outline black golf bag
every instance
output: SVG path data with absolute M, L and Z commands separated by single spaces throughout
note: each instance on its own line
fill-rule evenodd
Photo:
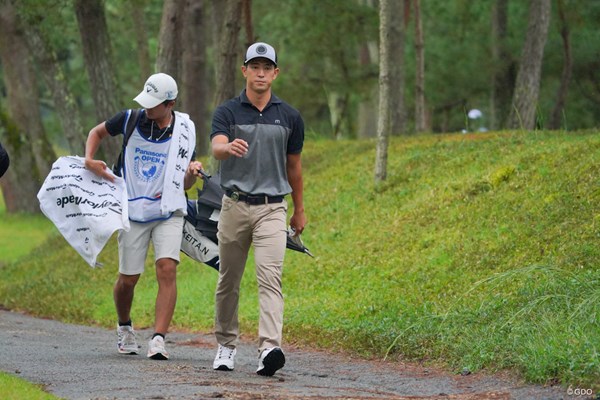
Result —
M 196 201 L 192 200 L 188 200 L 187 215 L 184 220 L 183 239 L 182 237 L 181 251 L 193 259 L 206 264 L 218 270 L 219 268 L 219 258 L 217 232 L 217 226 L 221 209 L 221 202 L 224 191 L 220 185 L 220 179 L 219 175 L 211 176 L 203 174 L 203 185 L 202 189 L 198 189 L 198 198 Z M 311 253 L 303 244 L 299 236 L 289 234 L 287 240 L 286 247 L 292 250 L 304 253 L 313 257 Z

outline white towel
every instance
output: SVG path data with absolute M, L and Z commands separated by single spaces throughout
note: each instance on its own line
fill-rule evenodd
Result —
M 128 198 L 124 180 L 116 176 L 114 184 L 85 169 L 84 158 L 74 156 L 60 157 L 54 164 L 37 195 L 42 212 L 52 221 L 67 241 L 84 259 L 91 267 L 102 266 L 96 261 L 97 257 L 114 231 L 121 229 L 128 231 L 130 227 L 128 215 Z
M 195 148 L 196 137 L 195 132 L 195 126 L 187 114 L 175 111 L 175 118 L 176 123 L 174 127 L 167 162 L 161 202 L 161 213 L 165 215 L 178 210 L 187 216 L 187 201 L 185 197 L 184 182 L 185 173 L 188 167 Z

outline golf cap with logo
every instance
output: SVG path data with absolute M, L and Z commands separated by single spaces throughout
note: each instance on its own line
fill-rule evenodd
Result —
M 270 45 L 266 43 L 262 42 L 258 42 L 251 45 L 247 50 L 244 63 L 245 64 L 256 58 L 264 58 L 270 60 L 273 64 L 277 66 L 277 56 L 274 48 Z
M 178 93 L 177 85 L 174 79 L 170 76 L 164 73 L 158 73 L 150 76 L 145 83 L 142 91 L 133 99 L 143 107 L 147 109 L 155 107 L 167 100 L 175 100 Z

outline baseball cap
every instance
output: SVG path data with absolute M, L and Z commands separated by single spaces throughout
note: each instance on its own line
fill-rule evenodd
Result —
M 265 58 L 277 65 L 277 56 L 274 48 L 270 45 L 266 43 L 262 42 L 258 42 L 251 45 L 247 50 L 244 63 L 245 64 L 256 58 Z
M 158 73 L 150 76 L 144 84 L 144 89 L 133 99 L 145 108 L 152 108 L 157 106 L 167 100 L 172 100 L 176 99 L 178 92 L 177 85 L 174 79 L 170 76 L 164 73 Z

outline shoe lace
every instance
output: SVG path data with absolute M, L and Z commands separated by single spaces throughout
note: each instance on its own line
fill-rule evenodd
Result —
M 152 340 L 152 347 L 161 351 L 164 351 L 165 349 L 164 342 L 163 340 L 159 340 L 158 337 Z
M 121 330 L 118 330 L 118 337 L 120 342 L 124 345 L 134 345 L 136 342 L 135 337 L 135 333 L 133 329 L 127 330 L 129 329 L 125 329 Z
M 226 358 L 231 359 L 233 358 L 234 350 L 225 346 L 219 345 L 218 353 L 218 357 L 219 359 Z

